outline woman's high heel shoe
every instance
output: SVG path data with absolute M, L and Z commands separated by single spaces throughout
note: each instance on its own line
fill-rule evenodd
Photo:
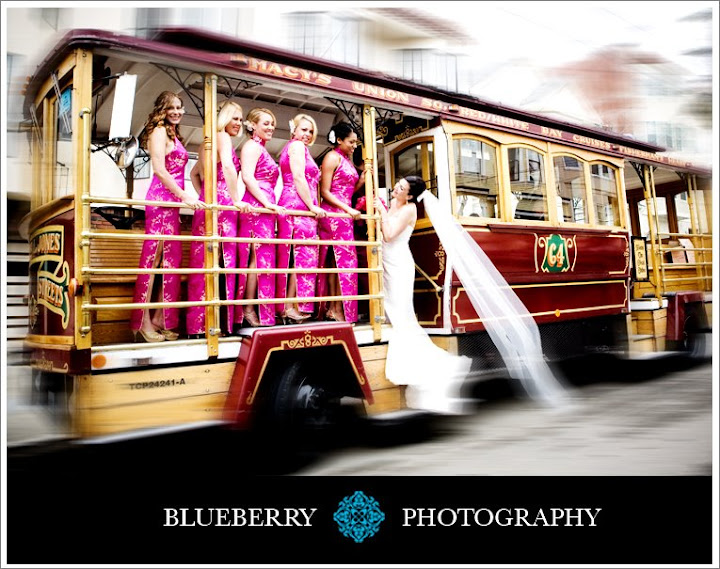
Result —
M 176 340 L 180 337 L 178 333 L 171 330 L 163 329 L 158 331 L 163 336 L 165 340 L 172 341 Z
M 150 332 L 141 329 L 133 331 L 136 343 L 138 340 L 138 333 L 147 343 L 155 343 L 165 341 L 165 336 L 161 333 L 156 331 Z
M 336 314 L 333 310 L 327 310 L 326 315 L 325 314 L 326 319 L 341 322 L 345 322 L 344 317 L 341 315 Z
M 261 323 L 257 315 L 254 311 L 247 311 L 243 310 L 244 321 L 247 321 L 250 327 L 259 327 Z
M 285 310 L 281 314 L 281 318 L 286 325 L 288 320 L 295 323 L 302 323 L 311 317 L 311 314 L 304 314 L 293 308 Z

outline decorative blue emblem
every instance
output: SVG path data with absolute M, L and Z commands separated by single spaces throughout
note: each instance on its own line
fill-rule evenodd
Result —
M 357 544 L 377 533 L 380 524 L 385 518 L 385 514 L 380 509 L 377 501 L 372 497 L 368 497 L 361 491 L 357 491 L 351 496 L 347 496 L 339 503 L 339 507 L 333 517 L 338 524 L 340 532 L 347 537 L 351 537 Z

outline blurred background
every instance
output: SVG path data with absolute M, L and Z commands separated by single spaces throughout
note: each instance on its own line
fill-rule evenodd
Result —
M 22 341 L 27 329 L 27 309 L 23 300 L 27 284 L 27 243 L 19 235 L 18 222 L 29 210 L 29 166 L 30 118 L 22 115 L 22 93 L 25 82 L 48 52 L 69 29 L 98 28 L 144 37 L 160 26 L 187 26 L 205 29 L 410 80 L 574 123 L 605 129 L 662 146 L 670 156 L 702 165 L 712 165 L 716 138 L 713 134 L 713 77 L 717 24 L 717 2 L 445 2 L 434 3 L 382 2 L 257 2 L 207 3 L 208 7 L 194 8 L 184 3 L 124 3 L 96 2 L 65 6 L 47 2 L 3 2 L 3 160 L 2 177 L 5 241 L 3 265 L 7 314 L 6 338 L 8 388 L 11 399 L 24 362 Z

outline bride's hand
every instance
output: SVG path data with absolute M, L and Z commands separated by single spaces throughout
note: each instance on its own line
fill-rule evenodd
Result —
M 375 208 L 379 211 L 383 212 L 387 211 L 387 210 L 383 202 L 381 201 L 379 197 L 375 197 L 374 202 Z

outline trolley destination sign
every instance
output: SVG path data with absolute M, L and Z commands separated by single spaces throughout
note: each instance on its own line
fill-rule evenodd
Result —
M 345 66 L 337 65 L 331 68 L 322 60 L 301 56 L 291 63 L 280 63 L 284 55 L 267 46 L 256 45 L 250 48 L 241 43 L 224 38 L 214 54 L 188 44 L 188 30 L 166 30 L 156 39 L 125 38 L 121 40 L 115 35 L 96 30 L 75 30 L 68 35 L 67 48 L 74 44 L 108 47 L 160 56 L 168 60 L 181 61 L 191 68 L 200 66 L 240 70 L 251 75 L 274 78 L 280 81 L 305 85 L 352 96 L 354 100 L 392 103 L 399 106 L 448 119 L 512 133 L 521 133 L 544 140 L 554 140 L 571 146 L 603 152 L 607 154 L 704 174 L 709 172 L 708 167 L 654 153 L 661 148 L 641 141 L 634 141 L 615 133 L 605 133 L 579 125 L 574 125 L 547 119 L 547 125 L 542 124 L 543 118 L 518 109 L 504 108 L 477 99 L 477 107 L 487 106 L 487 110 L 470 106 L 473 102 L 471 98 L 459 95 L 456 102 L 439 98 L 445 95 L 429 86 L 416 86 L 420 95 L 400 90 L 407 84 L 407 90 L 413 89 L 413 84 L 389 77 L 378 75 L 375 83 L 371 82 L 376 74 Z M 55 53 L 45 61 L 41 67 L 51 68 L 59 54 Z M 204 37 L 211 43 L 218 40 L 212 34 L 205 36 L 193 30 L 193 37 Z M 380 85 L 384 80 L 389 82 L 387 86 Z M 239 47 L 247 52 L 236 51 Z M 251 55 L 253 49 L 257 55 Z
M 629 157 L 654 163 L 683 168 L 696 168 L 692 163 L 666 156 L 660 156 L 647 151 L 585 135 L 579 134 L 481 110 L 437 99 L 415 95 L 398 90 L 308 70 L 292 65 L 286 65 L 239 53 L 229 54 L 230 60 L 234 65 L 254 74 L 268 76 L 284 80 L 321 86 L 341 93 L 357 95 L 364 98 L 432 112 L 451 119 L 513 132 L 520 132 L 546 139 L 551 139 L 571 145 L 597 150 L 619 156 Z

